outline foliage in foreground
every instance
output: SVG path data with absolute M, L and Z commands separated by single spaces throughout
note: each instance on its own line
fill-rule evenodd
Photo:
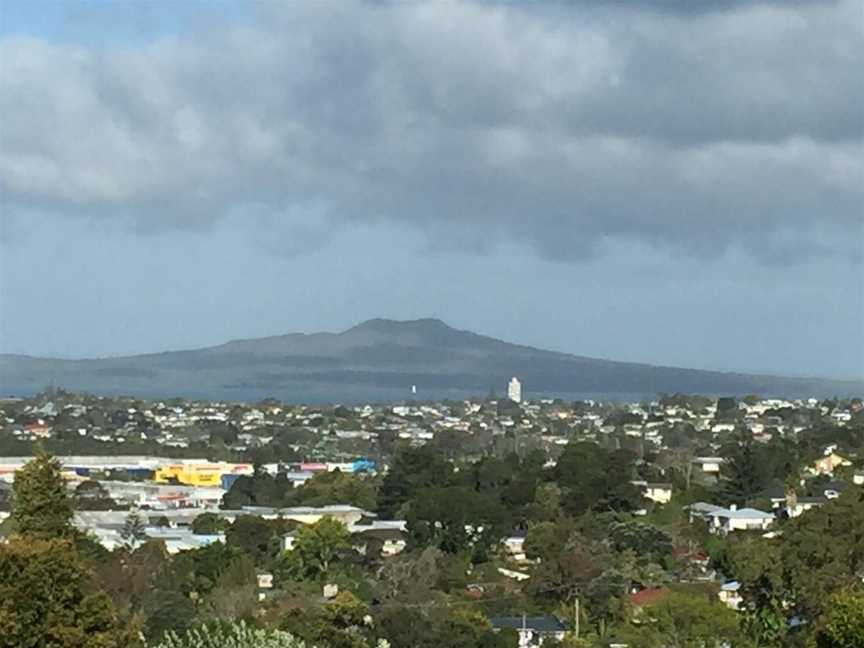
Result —
M 306 644 L 289 633 L 278 630 L 264 630 L 252 628 L 241 621 L 236 624 L 222 624 L 192 629 L 187 631 L 181 635 L 170 631 L 161 642 L 152 646 L 152 648 L 306 648 Z
M 243 620 L 237 623 L 222 623 L 189 630 L 181 635 L 170 631 L 160 643 L 151 646 L 151 648 L 314 648 L 295 636 L 287 632 L 279 630 L 266 630 L 249 627 Z M 389 643 L 381 639 L 377 644 L 376 648 L 389 648 Z
M 850 591 L 833 594 L 828 603 L 828 612 L 822 626 L 817 633 L 815 643 L 818 648 L 864 648 L 864 593 L 854 593 Z
M 22 648 L 120 648 L 126 644 L 110 601 L 104 593 L 90 591 L 89 573 L 77 556 L 71 542 L 64 539 L 45 540 L 32 538 L 15 537 L 7 545 L 0 544 L 0 646 Z

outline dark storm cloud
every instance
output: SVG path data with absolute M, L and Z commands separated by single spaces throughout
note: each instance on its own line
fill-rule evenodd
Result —
M 385 221 L 425 230 L 435 243 L 469 247 L 513 238 L 558 259 L 586 256 L 605 238 L 633 238 L 703 253 L 733 243 L 768 250 L 783 232 L 833 228 L 852 234 L 860 233 L 864 174 L 864 79 L 860 73 L 863 39 L 860 3 L 711 3 L 713 11 L 652 12 L 630 9 L 558 4 L 552 9 L 521 4 L 465 3 L 374 4 L 341 2 L 270 7 L 253 22 L 189 36 L 105 49 L 9 37 L 0 46 L 0 185 L 7 205 L 126 218 L 145 228 L 203 226 L 230 215 L 322 213 L 331 223 Z

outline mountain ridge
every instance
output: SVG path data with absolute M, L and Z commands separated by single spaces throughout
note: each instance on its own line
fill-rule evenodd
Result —
M 237 339 L 203 348 L 100 358 L 70 359 L 43 358 L 18 354 L 0 354 L 0 393 L 30 393 L 50 385 L 96 393 L 124 393 L 152 396 L 189 396 L 241 400 L 274 395 L 286 400 L 325 401 L 369 400 L 398 400 L 411 397 L 411 386 L 416 384 L 425 398 L 477 396 L 486 393 L 491 386 L 501 389 L 512 374 L 521 378 L 529 394 L 613 394 L 648 395 L 665 392 L 799 396 L 859 395 L 864 392 L 864 381 L 854 381 L 703 370 L 594 358 L 517 344 L 451 327 L 437 318 L 398 320 L 378 318 L 367 320 L 341 332 L 289 333 L 258 338 Z

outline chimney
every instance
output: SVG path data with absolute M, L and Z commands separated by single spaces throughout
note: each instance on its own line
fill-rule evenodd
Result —
M 797 506 L 797 500 L 798 502 L 797 494 L 794 488 L 788 488 L 786 492 L 786 501 L 787 511 L 793 511 Z

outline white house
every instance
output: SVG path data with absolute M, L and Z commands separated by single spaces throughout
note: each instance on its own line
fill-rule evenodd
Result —
M 696 457 L 692 460 L 694 465 L 700 469 L 704 474 L 715 475 L 719 474 L 721 466 L 724 461 L 723 457 Z
M 514 535 L 503 539 L 502 543 L 509 557 L 519 562 L 525 561 L 527 560 L 524 549 L 525 535 L 520 536 Z
M 731 505 L 729 509 L 702 502 L 688 506 L 691 522 L 695 517 L 707 520 L 710 532 L 725 535 L 733 531 L 752 530 L 767 530 L 773 523 L 776 517 L 773 513 L 766 512 L 751 508 L 738 509 L 736 505 Z
M 721 585 L 720 591 L 718 593 L 718 598 L 730 608 L 737 611 L 740 607 L 743 600 L 740 594 L 741 583 L 737 581 L 731 581 Z
M 550 616 L 530 617 L 524 616 L 500 617 L 492 617 L 490 620 L 493 630 L 497 632 L 506 629 L 516 630 L 518 637 L 518 648 L 541 648 L 546 640 L 551 639 L 557 641 L 563 640 L 565 635 L 565 627 L 559 620 Z
M 738 530 L 767 530 L 774 521 L 776 516 L 772 513 L 766 512 L 751 508 L 747 508 L 737 509 L 736 505 L 731 505 L 728 510 L 720 515 L 720 532 L 724 534 Z
M 632 483 L 640 488 L 642 497 L 657 503 L 665 504 L 672 500 L 672 485 L 668 483 L 649 483 L 645 481 L 633 481 Z

